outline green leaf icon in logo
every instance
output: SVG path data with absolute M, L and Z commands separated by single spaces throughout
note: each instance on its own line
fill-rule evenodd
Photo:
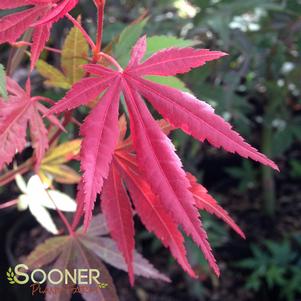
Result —
M 14 279 L 15 274 L 14 273 L 11 267 L 9 267 L 8 271 L 6 273 L 7 278 L 10 284 L 14 284 L 16 283 Z

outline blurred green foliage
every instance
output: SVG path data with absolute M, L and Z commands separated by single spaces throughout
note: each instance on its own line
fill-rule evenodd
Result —
M 265 241 L 263 247 L 261 248 L 255 245 L 251 245 L 252 256 L 237 263 L 236 266 L 245 269 L 250 270 L 251 274 L 247 277 L 246 284 L 246 288 L 256 291 L 260 291 L 262 289 L 266 289 L 270 291 L 274 289 L 279 289 L 282 300 L 292 301 L 296 300 L 296 296 L 301 294 L 301 260 L 298 254 L 301 250 L 300 238 L 293 241 L 296 245 L 294 248 L 288 239 L 278 243 L 270 240 Z

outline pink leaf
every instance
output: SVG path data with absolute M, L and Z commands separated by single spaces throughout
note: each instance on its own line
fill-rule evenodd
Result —
M 56 22 L 60 19 L 62 18 L 77 5 L 78 1 L 79 0 L 63 0 L 56 6 L 46 15 L 33 24 L 32 25 L 32 26 L 36 26 L 48 23 L 48 22 L 52 22 L 52 23 Z
M 33 106 L 31 117 L 29 121 L 30 125 L 31 138 L 33 143 L 33 147 L 35 150 L 36 161 L 35 164 L 35 169 L 38 170 L 38 169 L 47 149 L 48 149 L 48 132 L 39 113 L 37 108 Z
M 148 75 L 152 75 L 171 76 L 188 72 L 192 69 L 203 65 L 207 62 L 213 60 L 219 59 L 221 57 L 226 55 L 225 53 L 217 51 L 211 51 L 207 49 L 202 49 L 198 50 L 193 48 L 168 48 L 170 49 L 165 49 L 156 53 L 143 63 L 139 65 L 135 64 L 135 66 L 129 66 L 127 71 L 133 74 L 141 76 Z M 135 56 L 139 55 L 140 47 L 136 46 L 137 47 L 136 51 L 133 51 L 132 60 L 135 60 Z
M 117 78 L 112 86 L 106 93 L 101 100 L 86 119 L 81 128 L 81 134 L 84 138 L 82 143 L 81 152 L 81 169 L 83 173 L 84 205 L 85 203 L 85 228 L 87 229 L 90 221 L 97 193 L 100 193 L 102 188 L 104 179 L 109 175 L 109 168 L 117 141 L 119 133 L 118 126 L 118 115 L 120 86 L 120 82 Z
M 134 249 L 134 227 L 131 204 L 124 186 L 116 168 L 112 165 L 109 176 L 105 183 L 102 194 L 102 201 L 101 203 L 103 212 L 110 230 L 112 237 L 116 242 L 120 251 L 124 257 L 128 267 L 129 276 L 131 285 L 134 285 L 133 255 Z
M 12 43 L 16 41 L 29 27 L 32 23 L 36 20 L 40 13 L 42 13 L 45 8 L 43 7 L 35 7 L 33 8 L 0 18 L 0 43 L 8 42 Z
M 24 5 L 32 4 L 32 2 L 31 1 L 23 0 L 1 0 L 0 5 L 0 9 L 13 9 L 19 7 L 26 6 Z
M 189 179 L 191 186 L 190 190 L 191 190 L 195 199 L 197 208 L 208 212 L 215 215 L 226 223 L 243 238 L 245 239 L 245 235 L 239 227 L 229 215 L 217 202 L 213 197 L 209 195 L 207 190 L 200 184 L 198 184 L 196 179 L 192 174 L 188 173 L 187 174 L 187 178 Z
M 84 237 L 83 239 L 86 246 L 99 257 L 104 261 L 118 269 L 128 272 L 128 268 L 126 263 L 119 250 L 114 240 L 106 237 Z M 152 264 L 147 261 L 142 255 L 135 251 L 134 252 L 134 261 L 133 263 L 134 267 L 135 275 L 153 279 L 158 279 L 167 282 L 171 282 L 169 278 L 157 271 Z
M 50 30 L 52 25 L 53 24 L 49 23 L 48 24 L 36 26 L 34 29 L 33 34 L 32 40 L 31 55 L 31 66 L 30 64 L 31 71 L 33 70 L 36 63 L 39 58 L 40 55 L 44 48 L 47 41 L 48 41 L 50 34 Z
M 215 148 L 223 147 L 227 152 L 236 153 L 245 158 L 250 158 L 263 164 L 279 170 L 276 164 L 247 143 L 244 140 L 238 133 L 233 130 L 230 124 L 225 121 L 219 116 L 215 114 L 213 108 L 206 103 L 197 99 L 193 95 L 175 89 L 145 80 L 141 78 L 135 78 L 132 82 L 134 87 L 145 97 L 149 100 L 159 113 L 174 126 L 181 129 L 186 133 L 203 142 L 206 138 Z
M 123 84 L 125 98 L 130 112 L 131 124 L 131 130 L 136 151 L 139 165 L 143 170 L 143 174 L 152 187 L 154 193 L 158 195 L 161 201 L 173 217 L 175 221 L 181 225 L 187 234 L 191 236 L 193 239 L 203 251 L 205 257 L 217 275 L 219 275 L 219 269 L 216 263 L 209 244 L 207 240 L 207 236 L 202 227 L 198 212 L 194 206 L 195 202 L 189 189 L 189 183 L 183 170 L 181 162 L 174 152 L 174 147 L 166 136 L 161 131 L 158 125 L 153 119 L 139 95 L 124 81 Z
M 146 52 L 147 48 L 146 40 L 146 36 L 145 35 L 141 38 L 140 38 L 134 47 L 131 54 L 131 58 L 127 68 L 128 69 L 134 68 L 141 63 L 141 61 L 143 58 Z
M 73 109 L 81 105 L 83 105 L 89 102 L 98 96 L 114 81 L 114 77 L 107 77 L 103 79 L 97 78 L 85 78 L 73 85 L 73 87 L 68 92 L 64 98 L 56 104 L 49 110 L 47 114 L 55 113 L 59 113 L 64 111 Z
M 84 70 L 89 73 L 100 76 L 111 76 L 117 73 L 113 70 L 101 65 L 97 64 L 87 64 L 83 66 Z
M 27 124 L 30 117 L 29 109 L 31 104 L 29 100 L 22 102 L 15 98 L 17 97 L 10 97 L 8 102 L 3 102 L 0 98 L 0 139 L 1 143 L 0 150 L 0 170 L 2 169 L 4 164 L 10 163 L 17 152 L 21 152 L 25 148 L 26 142 L 26 134 Z
M 128 166 L 128 161 L 124 161 L 124 157 L 119 158 L 117 151 L 116 156 L 118 164 L 122 170 L 125 182 L 128 188 L 138 214 L 145 226 L 150 232 L 154 232 L 156 235 L 162 242 L 164 246 L 169 248 L 172 254 L 185 271 L 192 277 L 196 278 L 196 276 L 189 263 L 186 257 L 186 251 L 184 245 L 184 239 L 181 233 L 178 229 L 175 223 L 167 212 L 160 200 L 152 191 L 147 182 L 143 179 L 143 175 L 136 169 L 133 169 Z

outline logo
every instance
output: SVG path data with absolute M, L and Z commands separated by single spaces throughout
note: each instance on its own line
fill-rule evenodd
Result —
M 7 278 L 10 284 L 14 284 L 16 283 L 14 279 L 15 274 L 13 273 L 15 272 L 13 272 L 11 267 L 10 266 L 7 272 L 6 271 Z
M 72 290 L 73 293 L 80 293 L 83 288 L 85 292 L 94 290 L 99 288 L 104 289 L 108 287 L 108 284 L 100 281 L 101 272 L 97 269 L 75 269 L 71 270 L 54 268 L 46 271 L 40 268 L 30 271 L 28 266 L 24 264 L 19 264 L 14 267 L 16 268 L 9 267 L 6 273 L 8 282 L 12 285 L 25 285 L 31 282 L 32 295 L 37 293 L 44 294 L 49 293 L 50 289 L 49 288 L 43 289 L 41 285 L 47 283 L 47 286 L 51 286 L 51 292 L 55 293 L 62 290 Z

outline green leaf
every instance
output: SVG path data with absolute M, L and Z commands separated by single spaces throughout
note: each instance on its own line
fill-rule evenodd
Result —
M 38 60 L 37 64 L 36 65 L 37 70 L 42 76 L 46 78 L 46 81 L 43 83 L 47 86 L 48 86 L 65 89 L 66 90 L 70 88 L 71 86 L 64 74 L 62 72 L 51 65 L 42 60 Z
M 74 27 L 70 31 L 64 43 L 62 51 L 61 64 L 64 71 L 68 79 L 70 84 L 73 84 L 79 81 L 85 75 L 85 71 L 80 66 L 87 63 L 88 52 L 89 50 L 89 46 L 82 33 L 78 28 Z
M 187 88 L 185 83 L 183 81 L 176 77 L 171 76 L 167 77 L 157 76 L 146 76 L 145 78 L 154 82 L 174 88 L 179 89 L 186 92 L 190 92 L 191 93 L 189 89 Z
M 180 48 L 193 46 L 199 43 L 199 42 L 191 40 L 187 40 L 173 36 L 170 36 L 162 35 L 160 36 L 154 36 L 147 38 L 147 53 L 145 57 L 146 58 L 153 54 L 153 53 L 163 49 L 166 48 L 176 47 Z
M 0 66 L 0 95 L 2 95 L 2 97 L 6 100 L 8 97 L 8 95 L 6 87 L 6 75 L 4 66 L 1 63 Z
M 129 61 L 130 55 L 131 50 L 135 43 L 142 34 L 145 26 L 148 20 L 147 18 L 139 22 L 135 23 L 134 23 L 126 27 L 121 33 L 118 42 L 115 44 L 114 51 L 113 51 L 116 59 L 117 59 L 122 67 L 125 67 Z

